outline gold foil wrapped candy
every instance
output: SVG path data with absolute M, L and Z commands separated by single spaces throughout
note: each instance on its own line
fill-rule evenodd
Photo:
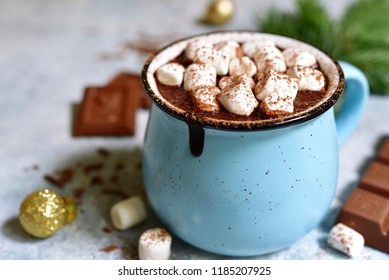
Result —
M 47 189 L 43 189 L 34 192 L 30 194 L 25 198 L 20 207 L 19 218 L 22 227 L 31 235 L 39 238 L 43 238 L 51 236 L 59 230 L 66 224 L 70 223 L 76 218 L 77 212 L 76 205 L 71 197 L 62 197 L 55 192 Z
M 211 3 L 203 20 L 202 20 L 204 23 L 217 25 L 226 23 L 233 16 L 234 10 L 234 6 L 231 0 L 216 0 Z

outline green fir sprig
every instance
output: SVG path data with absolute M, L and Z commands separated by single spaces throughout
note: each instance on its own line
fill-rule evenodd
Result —
M 274 8 L 270 8 L 266 13 L 257 16 L 258 27 L 260 31 L 265 32 L 279 34 L 298 39 L 313 45 L 329 53 L 338 59 L 346 61 L 360 68 L 365 74 L 369 82 L 372 93 L 389 95 L 389 0 L 359 0 L 349 5 L 342 16 L 338 19 L 332 18 L 324 6 L 317 0 L 296 0 L 296 8 L 294 12 L 287 12 Z

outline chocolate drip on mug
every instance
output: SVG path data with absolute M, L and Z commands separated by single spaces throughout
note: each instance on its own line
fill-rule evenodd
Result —
M 202 154 L 204 145 L 204 135 L 205 135 L 203 127 L 200 125 L 191 123 L 187 123 L 189 130 L 189 140 L 190 150 L 193 156 L 198 157 Z

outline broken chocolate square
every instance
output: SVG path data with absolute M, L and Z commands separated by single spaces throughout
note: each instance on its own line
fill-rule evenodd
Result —
M 138 96 L 139 103 L 139 107 L 146 109 L 149 109 L 151 106 L 151 102 L 150 98 L 145 91 L 142 85 L 140 76 L 132 73 L 126 72 L 122 72 L 113 78 L 113 80 L 109 82 L 108 87 L 113 86 L 121 86 L 126 87 L 129 92 L 134 95 Z
M 130 93 L 126 87 L 119 85 L 113 85 L 108 87 L 89 87 L 85 89 L 84 95 L 79 114 L 76 124 L 74 134 L 77 136 L 117 136 L 134 135 L 135 131 L 135 116 L 138 104 L 138 96 Z
M 389 198 L 389 165 L 377 161 L 373 161 L 366 171 L 361 180 L 360 187 L 385 197 Z
M 389 199 L 369 191 L 357 187 L 352 193 L 344 205 L 337 219 L 336 223 L 342 223 L 352 228 L 358 232 L 364 237 L 366 245 L 373 247 L 386 252 L 389 252 Z

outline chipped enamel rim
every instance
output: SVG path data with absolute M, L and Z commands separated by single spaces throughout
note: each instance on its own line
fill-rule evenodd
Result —
M 143 85 L 146 91 L 156 105 L 166 112 L 174 117 L 189 123 L 197 124 L 207 128 L 248 130 L 266 129 L 282 127 L 307 121 L 320 115 L 332 107 L 337 101 L 344 89 L 345 81 L 343 72 L 337 60 L 332 57 L 321 50 L 310 45 L 294 39 L 278 35 L 263 33 L 252 31 L 219 31 L 192 36 L 174 42 L 163 48 L 151 56 L 144 65 L 141 76 Z M 274 118 L 248 121 L 221 120 L 216 118 L 199 116 L 192 112 L 185 111 L 173 105 L 161 95 L 158 89 L 154 74 L 158 68 L 167 63 L 179 55 L 186 47 L 189 42 L 199 39 L 204 39 L 211 43 L 215 43 L 228 40 L 233 40 L 240 43 L 245 41 L 268 40 L 273 41 L 279 48 L 295 47 L 312 53 L 316 58 L 321 69 L 328 79 L 327 91 L 322 101 L 307 110 L 286 116 Z

